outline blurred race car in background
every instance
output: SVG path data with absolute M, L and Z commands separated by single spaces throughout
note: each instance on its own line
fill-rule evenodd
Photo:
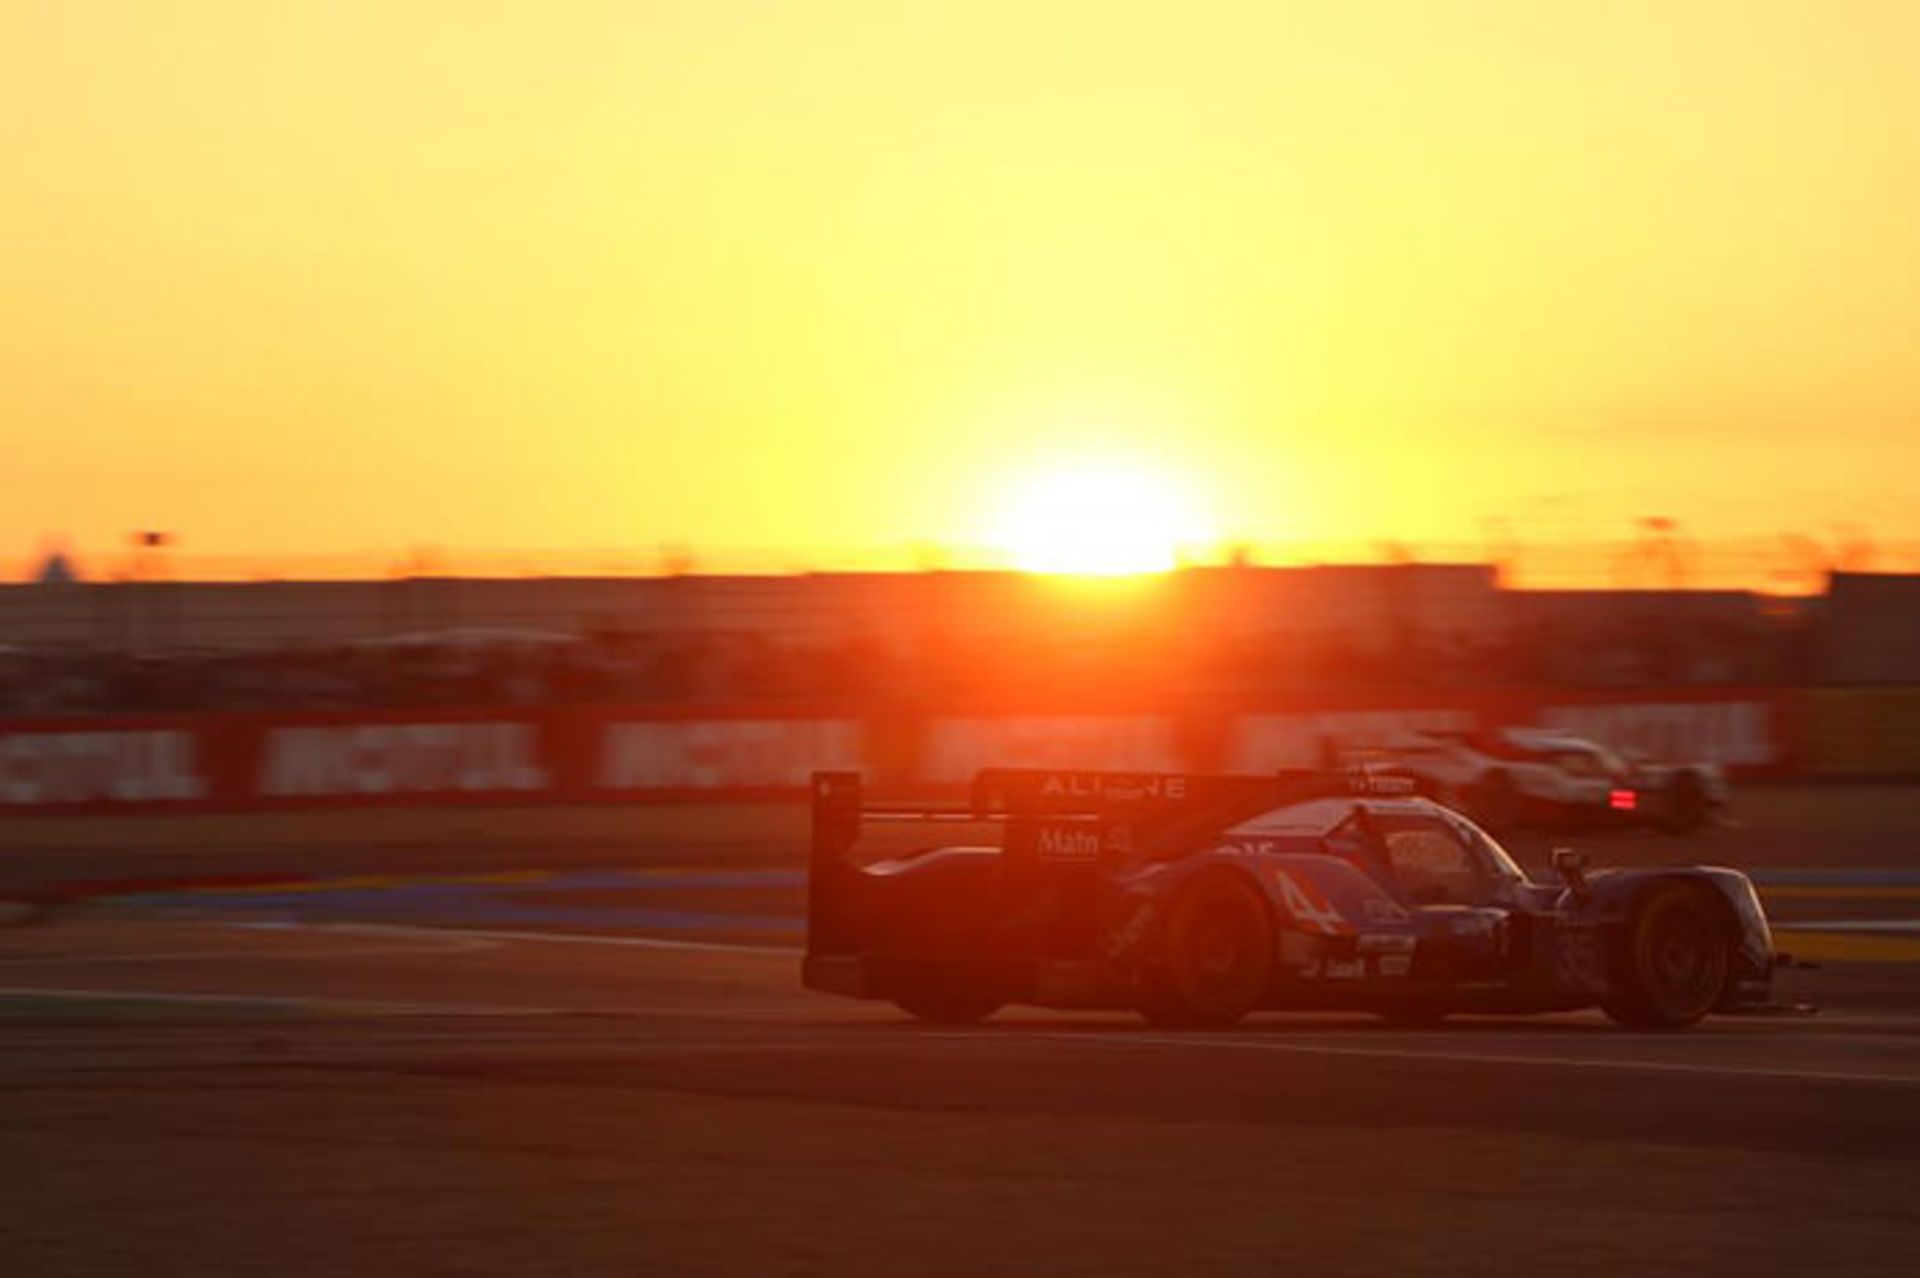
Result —
M 1704 763 L 1658 763 L 1629 759 L 1591 740 L 1548 728 L 1508 727 L 1475 731 L 1428 731 L 1399 738 L 1376 748 L 1337 752 L 1343 762 L 1385 769 L 1412 777 L 1423 792 L 1496 831 L 1524 826 L 1575 828 L 1605 824 L 1647 826 L 1686 834 L 1724 816 L 1728 797 L 1725 777 L 1716 765 Z
M 1737 870 L 1712 867 L 1587 871 L 1583 860 L 1563 849 L 1554 854 L 1558 882 L 1533 882 L 1492 838 L 1467 818 L 1415 793 L 1408 777 L 1315 770 L 1251 776 L 988 770 L 977 775 L 967 809 L 865 804 L 858 773 L 815 773 L 804 985 L 820 991 L 893 1002 L 913 1015 L 936 1022 L 971 1023 L 1012 1002 L 1064 1008 L 1136 1009 L 1161 1026 L 1225 1026 L 1258 1009 L 1356 1009 L 1415 1024 L 1458 1012 L 1529 1013 L 1599 1007 L 1624 1026 L 1678 1029 L 1715 1012 L 1776 1010 L 1768 997 L 1778 956 L 1754 886 Z M 997 844 L 930 847 L 861 864 L 853 854 L 865 830 L 876 824 L 997 826 Z

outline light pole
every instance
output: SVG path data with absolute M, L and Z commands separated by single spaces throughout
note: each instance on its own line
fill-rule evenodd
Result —
M 149 598 L 149 587 L 157 588 L 172 580 L 172 566 L 168 551 L 178 542 L 174 534 L 159 530 L 139 530 L 128 535 L 134 549 L 127 580 L 133 589 L 129 599 L 129 649 L 144 647 L 155 631 L 161 628 L 155 615 L 158 609 L 133 602 Z M 178 620 L 175 616 L 170 627 L 177 640 Z M 157 603 L 161 595 L 153 595 Z

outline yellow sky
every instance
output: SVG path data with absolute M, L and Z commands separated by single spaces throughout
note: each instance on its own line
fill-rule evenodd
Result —
M 1522 539 L 1612 535 L 1643 514 L 1678 514 L 1701 539 L 1858 523 L 1885 540 L 1920 538 L 1908 477 L 1920 469 L 1920 3 L 1257 3 L 979 0 L 963 5 L 776 0 L 262 4 L 255 0 L 7 0 L 0 16 L 0 427 L 6 474 L 0 554 L 26 554 L 46 534 L 104 551 L 134 526 L 169 527 L 201 554 L 447 547 L 775 546 L 796 556 L 987 537 L 997 492 L 1038 470 L 1088 463 L 1161 472 L 1221 535 L 1261 542 L 1474 541 L 1495 518 Z

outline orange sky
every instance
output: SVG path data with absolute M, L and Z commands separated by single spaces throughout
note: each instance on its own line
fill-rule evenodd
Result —
M 1154 473 L 1219 536 L 1266 544 L 1475 543 L 1496 518 L 1522 541 L 1618 535 L 1640 514 L 1678 514 L 1702 541 L 1858 524 L 1886 543 L 1920 538 L 1907 478 L 1920 470 L 1920 5 L 1905 3 L 1251 3 L 981 0 L 961 6 L 765 0 L 280 4 L 14 1 L 0 10 L 0 406 L 6 471 L 0 556 L 25 556 L 50 534 L 98 554 L 140 525 L 173 529 L 199 554 L 654 546 L 769 547 L 797 561 L 992 539 L 1006 489 L 1082 464 Z

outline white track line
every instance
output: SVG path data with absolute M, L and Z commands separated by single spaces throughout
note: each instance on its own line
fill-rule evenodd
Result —
M 796 957 L 805 953 L 800 947 L 682 940 L 643 936 L 454 928 L 389 924 L 281 924 L 235 923 L 226 926 L 247 929 L 298 927 L 314 931 L 420 936 L 448 936 L 490 941 L 515 941 L 634 948 L 674 951 L 714 952 L 786 957 Z
M 804 1031 L 813 1028 L 810 1022 L 798 1021 L 786 1009 L 727 1009 L 617 1004 L 558 1006 L 387 1001 L 344 997 L 232 992 L 177 993 L 158 991 L 72 987 L 26 987 L 0 986 L 0 999 L 12 997 L 56 999 L 142 1001 L 159 1003 L 247 1005 L 322 1012 L 337 1011 L 377 1014 L 443 1014 L 472 1017 L 503 1016 L 606 1018 L 637 1020 L 685 1020 L 796 1027 Z
M 572 1011 L 568 1009 L 499 1005 L 411 1002 L 239 993 L 181 993 L 140 990 L 0 986 L 0 998 L 13 997 L 76 1000 L 148 1002 L 171 1004 L 236 1005 L 304 1010 L 334 1010 L 350 1012 L 461 1015 L 556 1015 Z
M 173 952 L 145 955 L 58 956 L 20 960 L 0 960 L 0 976 L 14 966 L 110 963 L 171 962 L 205 959 L 297 959 L 318 961 L 334 958 L 383 955 L 437 956 L 494 948 L 506 940 L 680 951 L 705 951 L 788 957 L 803 953 L 798 948 L 683 941 L 660 938 L 591 934 L 505 931 L 377 924 L 261 922 L 224 923 L 227 929 L 246 931 L 291 931 L 414 938 L 435 944 L 403 946 L 364 946 L 334 950 Z M 767 1018 L 730 1011 L 633 1006 L 565 1007 L 397 1002 L 368 999 L 237 993 L 184 994 L 159 991 L 10 986 L 0 988 L 0 997 L 82 998 L 188 1004 L 243 1005 L 371 1013 L 474 1015 L 591 1015 L 685 1017 L 696 1019 L 756 1021 Z
M 466 952 L 497 948 L 497 942 L 475 937 L 455 936 L 437 945 L 418 945 L 360 946 L 321 950 L 270 951 L 266 950 L 218 950 L 120 954 L 87 954 L 0 960 L 0 974 L 22 967 L 146 963 L 190 962 L 204 960 L 292 961 L 403 955 L 425 955 Z
M 1204 1047 L 1301 1055 L 1492 1065 L 1605 1070 L 1712 1077 L 1754 1078 L 1781 1081 L 1865 1083 L 1920 1087 L 1920 1075 L 1904 1075 L 1696 1064 L 1635 1059 L 1555 1057 L 1505 1053 L 1475 1053 L 1274 1042 L 1270 1039 L 1099 1033 L 1080 1034 L 1039 1032 L 1023 1036 L 1056 1041 L 1127 1045 Z M 949 1035 L 953 1037 L 992 1037 L 989 1033 Z

